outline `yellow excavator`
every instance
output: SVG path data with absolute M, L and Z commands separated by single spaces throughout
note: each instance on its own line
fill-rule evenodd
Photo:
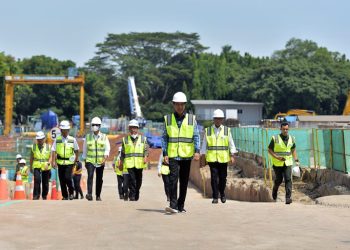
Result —
M 286 116 L 314 116 L 316 115 L 315 111 L 311 110 L 297 109 L 291 109 L 286 112 L 287 113 L 282 113 L 280 112 L 275 115 L 274 119 L 277 120 L 281 120 Z M 350 106 L 349 109 L 350 111 Z
M 350 89 L 348 92 L 348 95 L 346 103 L 343 111 L 343 115 L 350 115 Z

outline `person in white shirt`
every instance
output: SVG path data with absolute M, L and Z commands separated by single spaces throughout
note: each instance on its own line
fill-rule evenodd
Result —
M 212 203 L 217 205 L 218 201 L 218 195 L 220 192 L 220 198 L 222 203 L 226 203 L 225 189 L 226 185 L 227 171 L 228 162 L 234 163 L 234 155 L 237 151 L 233 141 L 231 133 L 230 128 L 222 125 L 224 120 L 224 114 L 222 110 L 218 109 L 214 111 L 213 116 L 214 124 L 211 126 L 205 129 L 205 134 L 202 145 L 201 152 L 202 155 L 205 155 L 205 158 L 209 165 L 211 174 L 211 179 L 212 193 L 213 198 Z
M 108 158 L 110 151 L 110 144 L 106 134 L 100 132 L 101 123 L 101 119 L 98 117 L 94 117 L 91 121 L 91 129 L 92 133 L 87 134 L 84 141 L 82 158 L 85 162 L 85 166 L 88 172 L 87 192 L 86 197 L 87 200 L 92 201 L 93 199 L 92 195 L 93 179 L 94 173 L 96 169 L 96 188 L 95 193 L 96 197 L 96 201 L 101 201 L 101 195 L 103 180 L 103 173 L 106 160 Z

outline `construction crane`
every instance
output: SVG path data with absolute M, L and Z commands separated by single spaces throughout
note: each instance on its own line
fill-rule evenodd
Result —
M 138 120 L 140 127 L 143 127 L 145 124 L 145 120 L 142 114 L 140 105 L 139 104 L 137 93 L 136 89 L 135 80 L 133 76 L 129 77 L 128 78 L 128 90 L 130 105 L 130 112 L 131 114 L 134 119 Z

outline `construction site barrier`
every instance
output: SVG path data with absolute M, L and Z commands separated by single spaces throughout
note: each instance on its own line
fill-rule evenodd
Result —
M 295 137 L 296 146 L 298 158 L 300 162 L 301 167 L 306 168 L 325 168 L 348 173 L 350 172 L 350 129 L 297 129 L 290 129 L 289 134 Z M 281 134 L 279 129 L 271 129 L 252 127 L 242 127 L 240 128 L 231 128 L 231 131 L 235 144 L 239 151 L 241 151 L 254 154 L 263 158 L 263 164 L 265 168 L 272 168 L 271 157 L 268 153 L 268 147 L 273 135 Z

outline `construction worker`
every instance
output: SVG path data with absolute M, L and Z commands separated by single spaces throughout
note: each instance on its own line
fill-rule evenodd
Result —
M 52 151 L 52 158 L 53 166 L 58 167 L 58 171 L 59 179 L 61 187 L 62 195 L 63 196 L 62 200 L 74 200 L 74 190 L 72 180 L 72 171 L 73 167 L 78 161 L 78 155 L 79 147 L 75 138 L 69 135 L 70 125 L 69 121 L 63 120 L 60 124 L 61 135 L 57 136 L 53 143 L 51 151 Z
M 119 170 L 120 161 L 121 149 L 121 145 L 118 149 L 118 154 L 117 154 L 113 164 L 115 172 L 117 176 L 117 180 L 118 186 L 117 186 L 119 197 L 120 199 L 124 199 L 123 184 L 123 171 L 121 170 Z
M 101 124 L 101 119 L 98 117 L 94 117 L 91 121 L 91 129 L 92 133 L 87 134 L 84 141 L 82 158 L 85 162 L 85 166 L 88 172 L 88 192 L 86 195 L 86 200 L 92 201 L 93 199 L 92 194 L 93 180 L 95 169 L 96 171 L 96 185 L 95 189 L 96 201 L 101 201 L 101 195 L 103 180 L 103 173 L 106 159 L 108 158 L 110 151 L 110 144 L 108 139 L 106 135 L 100 132 Z
M 268 149 L 269 154 L 272 156 L 272 161 L 273 167 L 275 174 L 275 179 L 272 194 L 272 196 L 275 202 L 277 198 L 278 189 L 283 180 L 285 181 L 286 197 L 285 203 L 288 204 L 292 203 L 292 197 L 291 199 L 292 191 L 292 181 L 291 177 L 292 173 L 293 158 L 296 163 L 299 164 L 299 161 L 297 157 L 296 149 L 295 138 L 288 135 L 289 125 L 287 122 L 283 122 L 280 127 L 281 133 L 277 135 L 272 136 Z
M 50 146 L 45 143 L 45 135 L 42 131 L 36 132 L 36 143 L 33 144 L 32 147 L 30 159 L 30 170 L 34 175 L 33 200 L 38 200 L 40 197 L 40 192 L 43 200 L 46 200 L 49 189 L 49 181 L 51 173 Z M 41 184 L 42 186 L 42 194 L 41 191 Z
M 78 199 L 80 193 L 80 198 L 83 199 L 83 194 L 80 183 L 82 174 L 82 164 L 80 161 L 76 163 L 73 168 L 73 181 L 75 193 L 74 199 Z
M 19 162 L 22 158 L 21 154 L 17 154 L 16 157 L 16 163 L 17 163 L 15 168 L 15 172 L 14 176 L 13 181 L 16 181 L 16 177 L 17 173 L 20 169 L 19 164 Z
M 23 185 L 25 185 L 27 182 L 28 184 L 29 170 L 28 166 L 26 166 L 26 161 L 25 159 L 21 159 L 19 162 L 19 172 L 20 172 Z
M 139 201 L 140 190 L 142 183 L 142 179 L 143 169 L 147 167 L 148 155 L 148 146 L 146 138 L 138 133 L 139 127 L 138 121 L 133 119 L 129 123 L 129 135 L 123 138 L 119 169 L 127 168 L 129 175 L 130 180 L 129 187 L 130 188 L 129 199 L 131 201 Z
M 164 162 L 163 159 L 163 155 L 161 154 L 159 159 L 158 166 L 158 177 L 162 177 L 163 182 L 164 186 L 164 190 L 167 198 L 168 203 L 170 201 L 169 192 L 169 175 L 170 171 L 169 169 L 169 165 Z
M 164 117 L 165 121 L 162 139 L 162 145 L 164 160 L 165 164 L 169 164 L 170 173 L 169 178 L 169 188 L 170 206 L 166 207 L 166 211 L 171 213 L 186 212 L 184 207 L 186 196 L 192 158 L 198 161 L 200 157 L 200 137 L 196 121 L 194 115 L 186 113 L 185 108 L 187 101 L 186 95 L 180 91 L 174 94 L 172 101 L 175 112 Z M 177 187 L 178 179 L 180 182 L 180 193 L 178 198 L 177 196 Z
M 212 203 L 217 205 L 218 201 L 218 195 L 220 192 L 220 198 L 222 203 L 226 202 L 225 190 L 226 186 L 227 170 L 228 162 L 234 163 L 234 155 L 237 151 L 234 143 L 232 137 L 231 132 L 229 128 L 223 125 L 224 117 L 224 111 L 218 109 L 213 112 L 213 125 L 205 129 L 205 134 L 202 145 L 201 154 L 206 156 L 205 158 L 209 165 L 210 169 L 211 176 L 212 198 L 213 198 Z

